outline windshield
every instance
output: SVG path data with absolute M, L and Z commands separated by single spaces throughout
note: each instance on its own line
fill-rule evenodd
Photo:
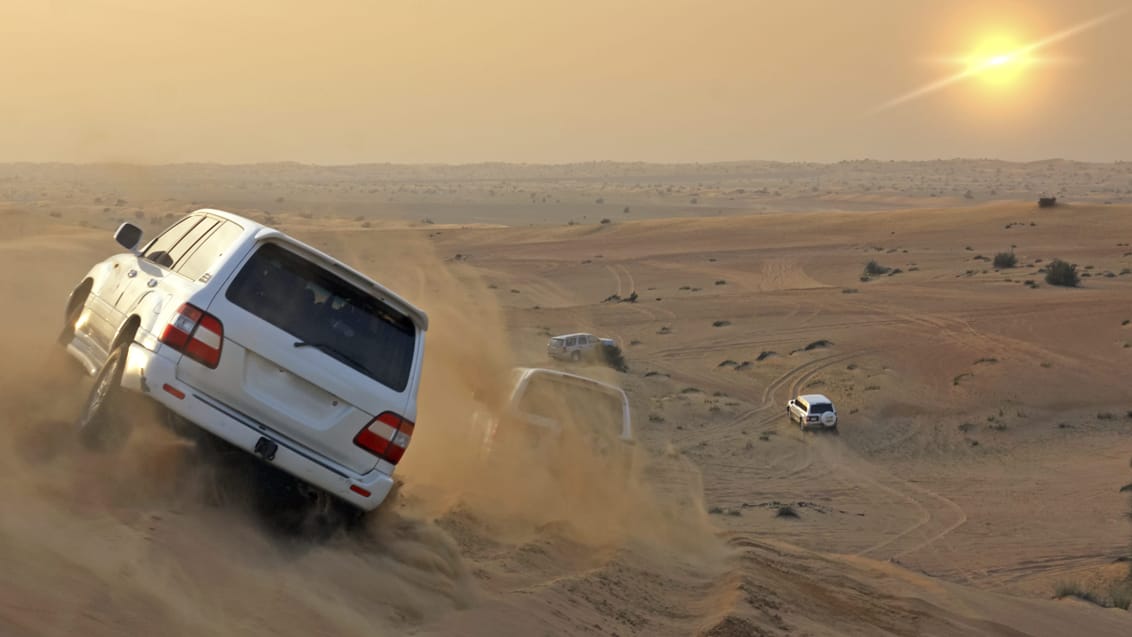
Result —
M 312 346 L 394 390 L 402 391 L 407 385 L 412 365 L 416 336 L 415 326 L 408 317 L 321 267 L 275 244 L 265 244 L 253 255 L 228 288 L 227 297 L 230 301 L 296 337 L 297 342 Z

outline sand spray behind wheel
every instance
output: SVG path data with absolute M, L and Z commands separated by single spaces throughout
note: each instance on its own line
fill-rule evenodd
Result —
M 654 457 L 638 446 L 627 446 L 616 439 L 617 427 L 594 425 L 607 417 L 600 408 L 574 396 L 546 396 L 544 406 L 562 425 L 563 434 L 551 447 L 532 448 L 521 435 L 504 436 L 488 459 L 482 454 L 483 432 L 471 416 L 477 411 L 505 421 L 505 403 L 513 382 L 511 370 L 519 362 L 510 345 L 503 308 L 471 262 L 447 261 L 437 254 L 423 232 L 375 232 L 362 250 L 334 245 L 334 251 L 429 313 L 430 321 L 415 433 L 410 447 L 396 474 L 405 481 L 402 493 L 417 512 L 437 514 L 463 507 L 502 534 L 528 535 L 547 523 L 571 528 L 579 540 L 602 543 L 633 539 L 700 543 L 710 532 L 703 508 L 698 472 L 680 459 Z M 659 462 L 688 479 L 660 494 L 649 480 Z M 616 383 L 616 374 L 604 369 L 599 380 Z

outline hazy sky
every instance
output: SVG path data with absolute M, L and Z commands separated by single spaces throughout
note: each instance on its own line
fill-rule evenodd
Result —
M 964 68 L 945 59 L 969 55 L 990 40 L 1007 48 L 1026 44 L 1126 5 L 1121 0 L 1034 0 L 1009 2 L 950 0 L 236 0 L 0 0 L 0 62 L 4 83 L 0 109 L 0 161 L 240 162 L 286 160 L 320 163 L 635 160 L 648 161 L 906 159 L 949 157 L 1132 159 L 1132 12 L 1033 53 L 1047 60 L 974 78 L 877 113 L 877 106 Z

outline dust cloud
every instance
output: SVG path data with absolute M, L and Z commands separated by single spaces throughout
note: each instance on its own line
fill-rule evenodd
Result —
M 421 305 L 431 317 L 416 432 L 398 476 L 404 483 L 360 530 L 317 543 L 276 536 L 255 513 L 255 471 L 231 469 L 158 425 L 157 411 L 140 404 L 129 416 L 134 431 L 125 448 L 113 454 L 92 453 L 74 444 L 73 423 L 89 383 L 53 345 L 58 318 L 70 287 L 93 260 L 91 250 L 35 249 L 58 266 L 48 281 L 36 279 L 17 266 L 31 247 L 17 241 L 0 246 L 2 285 L 26 312 L 2 312 L 0 332 L 8 335 L 0 349 L 0 497 L 6 506 L 0 517 L 0 632 L 9 635 L 229 634 L 401 634 L 406 626 L 424 625 L 452 611 L 473 607 L 492 595 L 478 581 L 466 549 L 487 542 L 506 548 L 545 535 L 596 548 L 642 541 L 654 546 L 696 546 L 712 540 L 695 484 L 683 498 L 659 497 L 644 479 L 648 456 L 634 449 L 634 474 L 617 479 L 607 462 L 567 436 L 553 464 L 529 456 L 518 446 L 505 446 L 489 460 L 478 451 L 482 435 L 471 427 L 471 413 L 501 407 L 482 398 L 504 393 L 514 361 L 501 308 L 471 274 L 441 260 L 423 244 L 392 235 L 375 245 L 347 243 L 332 251 Z M 311 242 L 326 248 L 326 241 L 312 232 Z

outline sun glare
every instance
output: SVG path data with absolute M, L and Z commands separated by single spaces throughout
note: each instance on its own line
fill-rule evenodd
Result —
M 880 112 L 943 90 L 963 82 L 980 81 L 999 90 L 1017 84 L 1027 66 L 1049 62 L 1048 58 L 1038 57 L 1044 49 L 1101 25 L 1126 13 L 1128 9 L 1119 9 L 1084 22 L 1079 23 L 1033 41 L 1021 41 L 1000 35 L 987 38 L 966 57 L 959 60 L 944 60 L 948 62 L 958 62 L 958 69 L 950 75 L 942 77 L 880 105 L 873 112 Z
M 987 39 L 964 60 L 966 73 L 990 86 L 1002 87 L 1016 85 L 1021 78 L 1023 72 L 1029 61 L 1020 44 L 1011 38 L 996 37 Z

